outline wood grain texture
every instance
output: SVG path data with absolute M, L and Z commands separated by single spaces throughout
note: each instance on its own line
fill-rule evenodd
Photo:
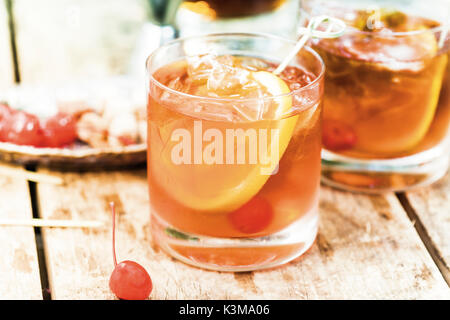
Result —
M 321 198 L 321 222 L 319 235 L 316 242 L 307 254 L 282 267 L 264 271 L 241 273 L 229 273 L 206 271 L 188 266 L 169 257 L 151 242 L 146 176 L 144 171 L 131 172 L 114 172 L 79 174 L 74 173 L 62 175 L 66 182 L 63 186 L 37 185 L 41 213 L 44 218 L 80 219 L 105 221 L 107 227 L 101 230 L 45 229 L 44 236 L 53 299 L 114 299 L 108 288 L 108 280 L 113 268 L 111 249 L 111 226 L 108 202 L 116 202 L 119 214 L 116 239 L 119 260 L 130 259 L 141 263 L 151 275 L 154 283 L 151 299 L 395 299 L 450 299 L 450 290 L 420 240 L 413 226 L 394 195 L 372 196 L 357 195 L 323 188 Z
M 9 33 L 8 21 L 8 17 L 6 8 L 5 1 L 1 1 L 0 4 L 0 90 L 3 90 L 8 87 L 12 85 L 14 81 L 13 72 L 13 64 L 11 56 L 11 51 Z
M 0 261 L 0 300 L 5 299 L 42 299 L 38 260 L 37 255 L 34 231 L 32 227 L 4 227 L 0 226 L 0 244 L 1 248 Z M 0 219 L 27 219 L 32 218 L 31 202 L 29 196 L 28 186 L 26 181 L 8 177 L 0 176 Z
M 437 263 L 448 283 L 450 283 L 450 172 L 445 177 L 436 183 L 429 187 L 423 188 L 413 191 L 407 192 L 406 196 L 417 217 L 420 221 L 424 229 L 424 241 L 428 241 L 435 251 Z
M 127 70 L 130 58 L 140 31 L 141 25 L 146 18 L 145 1 L 137 0 L 99 0 L 95 1 L 83 0 L 14 0 L 14 13 L 16 21 L 17 43 L 22 82 L 27 83 L 55 83 L 66 80 L 99 78 L 111 75 L 122 74 Z

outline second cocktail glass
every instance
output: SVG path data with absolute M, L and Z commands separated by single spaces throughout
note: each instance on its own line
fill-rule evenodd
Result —
M 450 45 L 449 20 L 450 4 L 446 1 L 427 1 L 413 0 L 405 2 L 398 1 L 346 0 L 302 0 L 302 18 L 307 22 L 310 16 L 325 14 L 344 20 L 348 25 L 346 33 L 338 39 L 314 39 L 311 46 L 323 57 L 326 67 L 323 124 L 323 180 L 328 184 L 346 189 L 367 192 L 398 191 L 434 182 L 445 174 L 449 165 L 450 147 L 449 55 Z

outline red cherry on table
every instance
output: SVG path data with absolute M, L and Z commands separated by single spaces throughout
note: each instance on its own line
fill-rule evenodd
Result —
M 57 114 L 49 118 L 43 123 L 42 128 L 44 135 L 44 146 L 54 148 L 62 147 L 73 143 L 77 138 L 76 119 L 72 115 L 64 113 L 57 113 Z
M 4 122 L 1 129 L 1 140 L 19 145 L 26 145 L 38 147 L 42 145 L 44 136 L 42 131 L 38 117 L 36 116 L 20 110 L 14 111 L 9 115 L 6 122 L 3 118 L 2 122 Z
M 111 290 L 118 298 L 126 300 L 143 300 L 149 297 L 152 290 L 152 283 L 150 277 L 147 272 L 142 266 L 135 262 L 127 260 L 125 260 L 115 266 L 115 268 L 110 278 L 109 285 Z
M 150 277 L 146 270 L 142 266 L 135 262 L 126 260 L 118 264 L 117 263 L 115 248 L 115 208 L 114 203 L 110 203 L 113 219 L 113 230 L 112 234 L 113 250 L 113 258 L 115 267 L 111 275 L 109 282 L 109 286 L 111 290 L 118 298 L 126 300 L 143 300 L 148 298 L 152 290 L 152 282 Z
M 235 211 L 231 212 L 228 217 L 231 223 L 235 228 L 241 232 L 248 234 L 256 233 L 262 231 L 269 225 L 273 218 L 273 212 L 272 207 L 268 201 L 261 197 L 255 195 L 251 200 Z
M 353 129 L 348 125 L 340 121 L 336 120 L 324 120 L 322 126 L 322 141 L 325 148 L 334 151 L 339 151 L 351 149 L 355 145 L 357 141 L 357 137 Z

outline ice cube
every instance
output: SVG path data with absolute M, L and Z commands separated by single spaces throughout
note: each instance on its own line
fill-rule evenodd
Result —
M 214 68 L 220 63 L 216 54 L 204 54 L 200 55 L 190 56 L 186 58 L 188 64 L 187 68 L 187 72 L 190 79 L 194 82 L 206 83 L 207 79 Z M 224 63 L 227 61 L 223 61 Z
M 270 95 L 267 89 L 255 80 L 252 76 L 252 71 L 260 69 L 251 61 L 246 61 L 244 66 L 240 57 L 226 56 L 219 56 L 212 54 L 188 57 L 186 62 L 183 66 L 179 65 L 174 70 L 161 75 L 161 79 L 167 78 L 166 85 L 175 91 L 186 93 L 200 98 L 186 98 L 167 90 L 161 93 L 160 99 L 167 107 L 192 116 L 206 119 L 222 121 L 249 121 L 262 120 L 271 101 L 264 101 L 260 99 L 254 99 L 250 101 L 247 99 L 265 97 Z M 228 100 L 218 100 L 209 98 L 222 98 Z
M 242 91 L 251 90 L 257 86 L 252 83 L 250 76 L 251 71 L 238 64 L 237 59 L 228 55 L 219 56 L 212 54 L 205 54 L 207 55 L 196 56 L 188 58 L 188 75 L 197 90 L 194 94 L 199 94 L 213 97 L 232 98 L 238 98 L 244 95 Z

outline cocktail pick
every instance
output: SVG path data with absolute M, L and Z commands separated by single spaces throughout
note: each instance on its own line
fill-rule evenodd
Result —
M 5 176 L 32 181 L 38 183 L 46 183 L 51 184 L 60 185 L 64 183 L 63 179 L 55 175 L 43 173 L 38 173 L 26 170 L 26 169 L 16 166 L 9 165 L 5 164 L 0 164 L 0 176 Z
M 441 49 L 443 47 L 445 40 L 447 37 L 450 27 L 450 23 L 447 22 L 443 27 L 441 32 L 438 44 L 438 48 Z
M 310 38 L 335 38 L 339 37 L 344 33 L 346 26 L 342 20 L 324 15 L 312 17 L 309 22 L 307 26 L 299 29 L 299 33 L 303 35 L 298 41 L 294 48 L 289 53 L 279 65 L 273 72 L 273 73 L 277 75 L 281 73 L 300 50 Z M 325 31 L 319 30 L 319 26 L 323 23 L 329 23 Z
M 0 226 L 22 226 L 39 227 L 62 228 L 99 228 L 104 226 L 104 223 L 100 221 L 80 220 L 70 220 L 48 219 L 31 218 L 29 219 L 12 219 L 7 218 L 3 219 L 0 219 Z

